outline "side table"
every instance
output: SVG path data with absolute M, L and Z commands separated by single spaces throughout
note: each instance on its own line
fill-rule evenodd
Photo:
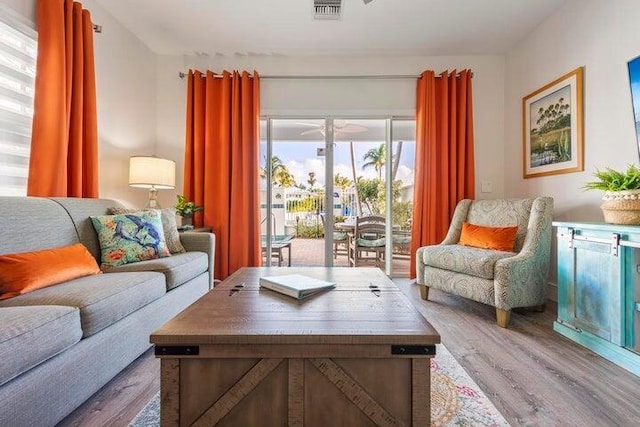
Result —
M 178 231 L 181 233 L 186 232 L 212 232 L 212 228 L 210 227 L 195 227 L 197 228 L 187 229 L 180 229 L 179 227 Z

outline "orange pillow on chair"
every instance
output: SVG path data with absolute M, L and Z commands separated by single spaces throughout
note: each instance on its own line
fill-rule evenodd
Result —
M 29 292 L 80 277 L 101 273 L 96 261 L 83 244 L 79 243 L 62 247 L 30 252 L 0 255 L 0 300 L 17 296 Z
M 459 242 L 460 245 L 470 246 L 479 248 L 513 252 L 515 248 L 516 235 L 518 230 L 518 226 L 508 227 L 489 227 L 476 225 L 465 222 L 464 221 Z

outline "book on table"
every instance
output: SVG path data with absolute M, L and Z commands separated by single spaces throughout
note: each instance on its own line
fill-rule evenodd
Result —
M 260 277 L 259 282 L 260 286 L 298 299 L 303 299 L 320 292 L 334 288 L 337 284 L 330 282 L 299 274 L 290 274 L 288 275 L 270 276 Z

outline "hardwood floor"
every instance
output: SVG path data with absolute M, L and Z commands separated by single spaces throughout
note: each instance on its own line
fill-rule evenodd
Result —
M 512 313 L 509 329 L 498 328 L 495 323 L 495 310 L 491 307 L 432 289 L 429 293 L 429 301 L 421 301 L 418 287 L 407 280 L 395 280 L 399 287 L 414 303 L 419 310 L 441 334 L 442 342 L 513 426 L 636 426 L 640 417 L 640 378 L 552 331 L 552 324 L 555 319 L 556 307 L 552 302 L 548 304 L 545 312 Z M 159 363 L 149 350 L 59 425 L 64 426 L 125 426 L 137 414 L 159 389 Z

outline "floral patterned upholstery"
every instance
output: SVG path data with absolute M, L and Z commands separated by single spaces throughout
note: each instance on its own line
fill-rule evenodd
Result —
M 447 235 L 440 245 L 427 246 L 419 248 L 416 255 L 417 267 L 417 282 L 422 285 L 439 289 L 494 306 L 502 310 L 510 310 L 516 307 L 538 306 L 545 303 L 547 296 L 547 279 L 550 260 L 553 207 L 553 199 L 549 197 L 539 197 L 534 199 L 488 200 L 463 200 L 458 203 Z M 497 227 L 518 225 L 515 253 L 488 250 L 457 245 L 462 227 L 464 221 L 477 225 Z
M 492 280 L 494 279 L 494 275 L 495 265 L 498 260 L 514 256 L 516 253 L 483 249 L 459 245 L 434 245 L 425 247 L 421 252 L 424 265 L 436 268 Z

